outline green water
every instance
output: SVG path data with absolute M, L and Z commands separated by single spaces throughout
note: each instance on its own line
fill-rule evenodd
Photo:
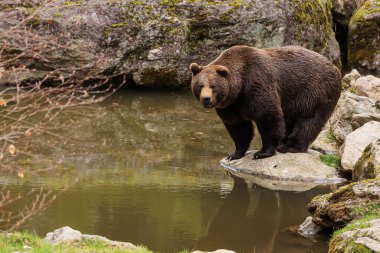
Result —
M 57 120 L 67 125 L 58 131 L 62 138 L 50 145 L 34 148 L 33 159 L 19 164 L 26 171 L 24 178 L 6 175 L 1 176 L 0 184 L 16 192 L 26 192 L 36 186 L 58 193 L 57 199 L 40 214 L 21 227 L 33 231 L 42 236 L 58 227 L 69 226 L 84 233 L 102 235 L 114 240 L 126 241 L 144 245 L 157 252 L 177 252 L 184 249 L 212 250 L 224 248 L 241 252 L 267 253 L 272 252 L 327 252 L 326 239 L 313 240 L 302 238 L 290 232 L 289 227 L 299 225 L 308 215 L 306 205 L 315 195 L 329 191 L 329 189 L 315 189 L 302 193 L 278 192 L 236 182 L 228 176 L 217 162 L 233 150 L 233 143 L 214 111 L 207 111 L 200 106 L 189 91 L 171 92 L 121 91 L 104 103 L 78 109 L 82 116 L 71 117 L 64 114 Z M 59 168 L 41 174 L 29 173 L 28 169 L 39 163 Z M 39 143 L 51 143 L 47 137 L 37 136 Z M 259 146 L 257 140 L 251 148 Z M 68 170 L 64 173 L 60 172 L 64 168 Z M 69 185 L 66 191 L 61 190 Z

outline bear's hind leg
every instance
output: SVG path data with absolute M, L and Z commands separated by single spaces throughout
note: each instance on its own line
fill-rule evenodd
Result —
M 297 119 L 293 129 L 292 133 L 285 138 L 284 142 L 281 143 L 277 149 L 278 152 L 285 153 L 289 152 L 292 153 L 296 153 L 307 152 L 308 146 L 318 135 L 320 131 L 321 131 L 329 116 L 330 115 L 321 115 L 318 113 L 313 116 L 315 117 L 305 118 L 301 118 Z

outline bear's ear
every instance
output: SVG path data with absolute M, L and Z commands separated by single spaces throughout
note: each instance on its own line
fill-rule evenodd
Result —
M 224 77 L 227 77 L 229 75 L 229 71 L 228 68 L 227 68 L 223 66 L 217 66 L 216 70 L 218 74 Z
M 196 63 L 191 63 L 189 67 L 189 68 L 193 74 L 194 75 L 199 74 L 197 73 L 201 72 L 202 68 L 202 66 L 200 66 Z

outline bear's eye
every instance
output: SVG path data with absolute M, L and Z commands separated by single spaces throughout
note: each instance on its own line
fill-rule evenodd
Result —
M 200 88 L 203 88 L 205 86 L 202 84 L 198 84 L 199 89 Z
M 210 85 L 210 88 L 213 89 L 217 86 L 214 85 Z

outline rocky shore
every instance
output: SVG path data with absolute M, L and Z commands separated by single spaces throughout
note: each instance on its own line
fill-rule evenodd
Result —
M 380 252 L 380 231 L 379 227 L 380 209 L 380 112 L 379 104 L 380 86 L 380 78 L 372 76 L 362 76 L 354 69 L 342 79 L 345 87 L 335 112 L 329 121 L 325 129 L 319 136 L 312 146 L 322 152 L 334 154 L 340 158 L 340 168 L 351 176 L 352 183 L 341 187 L 332 193 L 315 197 L 308 206 L 308 210 L 312 213 L 312 222 L 322 228 L 335 231 L 331 240 L 329 252 Z

